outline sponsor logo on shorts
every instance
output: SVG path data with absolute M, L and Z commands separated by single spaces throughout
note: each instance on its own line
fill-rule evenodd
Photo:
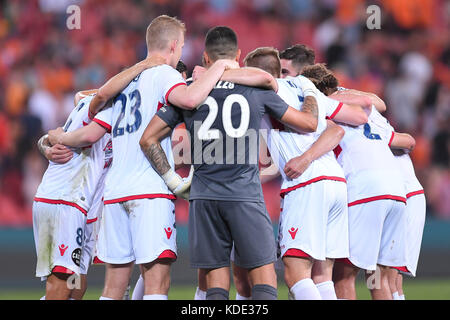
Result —
M 297 231 L 298 231 L 298 228 L 294 229 L 294 227 L 291 227 L 288 231 L 291 236 L 292 239 L 295 239 Z
M 172 230 L 169 226 L 168 228 L 164 228 L 165 231 L 168 239 L 170 239 L 171 235 L 172 235 L 173 229 Z
M 80 265 L 81 249 L 82 248 L 78 248 L 74 250 L 71 255 L 72 260 L 75 264 L 75 265 L 79 267 Z
M 67 246 L 63 244 L 62 244 L 58 247 L 59 249 L 61 257 L 62 256 L 64 255 L 66 250 L 67 250 L 68 246 Z

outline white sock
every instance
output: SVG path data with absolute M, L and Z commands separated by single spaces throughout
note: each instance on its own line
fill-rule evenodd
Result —
M 249 297 L 242 296 L 238 293 L 236 291 L 236 300 L 251 300 L 252 298 L 251 296 Z
M 327 281 L 320 283 L 316 284 L 316 286 L 319 292 L 322 299 L 325 300 L 337 300 L 337 297 L 335 292 L 334 283 L 331 281 Z
M 98 299 L 101 300 L 114 300 L 114 299 L 102 296 Z
M 123 300 L 130 300 L 130 286 L 129 284 L 126 290 L 122 299 Z
M 41 300 L 46 300 L 46 296 L 44 294 L 44 296 L 39 299 Z
M 204 290 L 199 289 L 199 287 L 197 287 L 196 292 L 194 298 L 194 300 L 206 300 L 206 291 L 202 291 Z
M 145 295 L 143 296 L 143 300 L 168 300 L 168 296 L 167 295 L 157 294 L 152 294 L 148 295 Z
M 404 295 L 399 295 L 399 300 L 405 300 L 405 295 L 403 294 Z
M 294 284 L 290 289 L 291 292 L 296 300 L 322 300 L 319 290 L 317 288 L 311 278 L 308 278 L 301 280 Z
M 398 292 L 395 292 L 392 294 L 393 300 L 400 300 L 400 296 L 399 296 Z
M 141 274 L 136 284 L 132 293 L 132 300 L 143 300 L 144 292 L 145 289 L 144 284 L 144 280 Z

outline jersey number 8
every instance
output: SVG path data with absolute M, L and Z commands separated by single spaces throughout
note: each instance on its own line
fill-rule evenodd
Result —
M 242 94 L 231 94 L 223 101 L 222 116 L 222 122 L 226 133 L 229 137 L 236 138 L 242 137 L 246 132 L 248 128 L 250 119 L 250 108 L 247 100 Z M 216 100 L 212 97 L 208 96 L 204 103 L 209 107 L 209 112 L 206 118 L 203 122 L 198 131 L 198 138 L 201 140 L 220 139 L 220 133 L 218 129 L 210 129 L 217 117 L 219 108 Z M 239 105 L 241 112 L 240 126 L 236 128 L 232 126 L 231 115 L 232 107 L 235 102 Z
M 127 96 L 122 93 L 114 99 L 114 104 L 121 102 L 122 106 L 121 112 L 114 126 L 113 131 L 113 137 L 121 136 L 125 133 L 125 129 L 128 133 L 132 133 L 138 130 L 140 126 L 142 121 L 142 117 L 139 108 L 141 104 L 141 97 L 140 93 L 137 89 L 129 94 L 129 101 L 136 100 L 130 111 L 130 115 L 134 115 L 135 120 L 133 124 L 127 124 L 126 127 L 119 127 L 125 115 L 126 108 L 127 104 Z

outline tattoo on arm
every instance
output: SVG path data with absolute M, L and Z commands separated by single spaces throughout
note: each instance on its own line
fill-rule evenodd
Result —
M 313 116 L 317 118 L 318 116 L 318 109 L 317 100 L 312 96 L 306 96 L 302 106 L 301 111 L 312 114 Z
M 37 144 L 39 150 L 41 154 L 45 156 L 45 152 L 48 148 L 52 147 L 51 146 L 48 139 L 48 135 L 47 134 L 43 136 L 39 139 L 39 140 Z
M 147 150 L 144 151 L 144 153 L 153 166 L 160 175 L 162 175 L 168 172 L 171 168 L 170 164 L 168 162 L 166 155 L 159 142 L 155 143 L 152 143 Z

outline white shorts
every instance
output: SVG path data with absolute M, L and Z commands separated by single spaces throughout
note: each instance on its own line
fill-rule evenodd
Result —
M 349 253 L 348 242 L 348 227 L 347 194 L 346 184 L 339 181 L 323 180 L 318 182 L 310 184 L 287 193 L 284 198 L 282 211 L 280 215 L 279 230 L 278 234 L 279 252 L 281 257 L 286 256 L 311 257 L 318 260 L 324 260 L 327 258 L 341 258 L 348 257 Z
M 377 264 L 385 266 L 402 267 L 406 265 L 406 205 L 402 202 L 388 199 L 384 199 L 355 205 L 348 208 L 350 255 L 349 259 L 352 264 L 362 269 L 375 271 Z
M 68 205 L 58 204 L 52 204 L 41 202 L 33 202 L 33 228 L 37 257 L 36 276 L 43 278 L 49 276 L 52 272 L 73 273 L 80 274 L 80 262 L 82 249 L 84 241 L 84 236 L 86 221 L 86 217 L 81 211 L 74 207 Z
M 159 258 L 169 258 L 176 259 L 177 250 L 176 243 L 175 215 L 174 204 L 172 200 L 161 198 L 156 198 L 152 199 L 143 199 L 133 200 L 105 205 L 100 223 L 100 228 L 97 245 L 97 255 L 100 260 L 111 264 L 123 264 L 135 261 L 136 264 L 142 264 L 151 262 Z
M 89 267 L 97 253 L 96 244 L 97 242 L 100 223 L 101 216 L 103 208 L 103 201 L 99 201 L 95 202 L 91 207 L 88 213 L 89 216 L 93 217 L 92 219 L 88 219 L 86 224 L 85 231 L 85 239 L 82 251 L 80 269 L 80 273 L 86 275 L 88 271 Z
M 426 212 L 426 200 L 424 194 L 417 194 L 407 199 L 406 213 L 407 227 L 406 237 L 407 249 L 407 256 L 406 254 L 407 261 L 406 266 L 409 272 L 408 274 L 412 276 L 416 275 L 417 266 L 420 252 L 423 232 L 424 228 Z

